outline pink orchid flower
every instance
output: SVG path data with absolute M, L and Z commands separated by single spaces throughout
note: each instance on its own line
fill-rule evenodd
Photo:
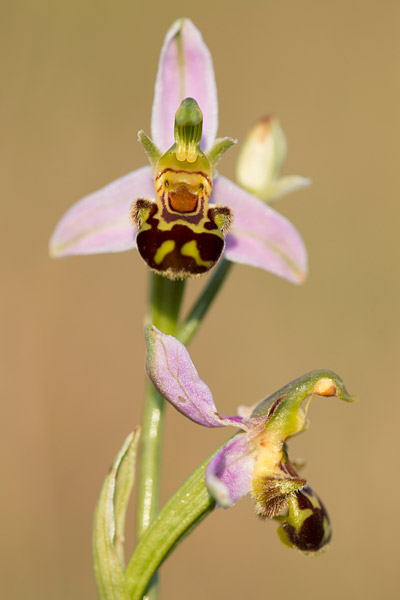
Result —
M 195 99 L 203 114 L 203 127 L 200 149 L 206 153 L 215 148 L 218 125 L 217 94 L 211 55 L 198 30 L 189 19 L 180 19 L 173 24 L 167 34 L 162 48 L 156 80 L 151 122 L 152 143 L 164 154 L 174 142 L 174 115 L 183 99 L 190 97 Z M 224 205 L 230 208 L 234 217 L 233 225 L 226 236 L 224 257 L 230 261 L 262 268 L 295 283 L 303 282 L 307 271 L 307 256 L 303 241 L 297 231 L 290 222 L 267 205 L 231 181 L 218 174 L 214 180 L 210 199 L 211 205 Z M 57 225 L 50 242 L 50 254 L 54 257 L 122 251 L 136 248 L 136 231 L 130 217 L 133 203 L 139 198 L 151 198 L 155 195 L 153 167 L 144 166 L 122 177 L 80 200 L 68 210 Z

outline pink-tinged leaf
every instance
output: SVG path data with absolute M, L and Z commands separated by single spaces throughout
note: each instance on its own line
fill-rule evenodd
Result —
M 51 257 L 61 257 L 73 255 L 124 251 L 135 247 L 136 232 L 130 218 L 130 209 L 134 200 L 138 198 L 150 198 L 155 196 L 151 167 L 143 167 L 114 181 L 103 188 L 85 197 L 72 206 L 64 215 L 56 227 L 49 244 L 49 249 Z
M 242 418 L 238 417 L 230 417 L 219 414 L 216 409 L 211 392 L 208 387 L 199 376 L 187 350 L 184 345 L 172 336 L 164 334 L 153 326 L 146 326 L 146 339 L 148 351 L 147 358 L 147 370 L 149 377 L 160 394 L 174 406 L 179 411 L 194 422 L 207 427 L 218 427 L 230 425 L 241 427 Z
M 208 490 L 220 506 L 227 508 L 234 504 L 249 492 L 256 460 L 257 450 L 250 438 L 249 434 L 239 434 L 227 442 L 218 453 L 214 456 L 206 467 L 205 480 Z
M 214 184 L 211 200 L 216 204 L 229 205 L 233 212 L 234 219 L 232 228 L 226 239 L 225 257 L 234 262 L 245 264 L 262 268 L 295 283 L 303 282 L 307 273 L 307 253 L 301 236 L 292 224 L 284 217 L 255 197 L 224 177 L 218 176 Z
M 204 42 L 200 32 L 189 19 L 180 19 L 172 25 L 166 36 L 161 52 L 156 80 L 151 125 L 152 139 L 161 150 L 165 151 L 174 143 L 174 122 L 175 114 L 182 100 L 187 97 L 191 97 L 196 100 L 203 114 L 203 134 L 201 146 L 206 151 L 212 146 L 216 136 L 218 125 L 218 110 L 216 84 L 211 54 Z

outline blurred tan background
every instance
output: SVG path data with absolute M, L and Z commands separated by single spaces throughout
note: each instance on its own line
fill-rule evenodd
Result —
M 91 519 L 102 480 L 125 435 L 140 421 L 145 380 L 143 325 L 146 303 L 147 273 L 136 252 L 52 261 L 47 257 L 47 241 L 59 217 L 75 200 L 147 162 L 135 136 L 140 127 L 149 133 L 154 80 L 163 37 L 175 18 L 188 15 L 201 30 L 214 58 L 220 105 L 220 133 L 241 139 L 258 116 L 272 112 L 280 117 L 290 145 L 285 172 L 311 176 L 314 185 L 281 201 L 277 208 L 296 225 L 307 243 L 311 273 L 305 285 L 299 288 L 257 269 L 236 266 L 192 347 L 192 357 L 222 412 L 232 413 L 238 404 L 250 404 L 312 368 L 334 368 L 362 401 L 354 406 L 319 398 L 311 403 L 311 429 L 291 444 L 291 455 L 308 458 L 306 475 L 328 507 L 335 532 L 330 550 L 317 558 L 306 558 L 280 545 L 275 524 L 258 522 L 248 498 L 229 511 L 215 511 L 161 568 L 162 598 L 279 598 L 363 600 L 397 598 L 399 525 L 396 511 L 400 485 L 397 473 L 399 408 L 398 395 L 399 330 L 398 235 L 399 202 L 400 4 L 395 1 L 309 0 L 183 3 L 179 2 L 60 2 L 3 2 L 1 22 L 1 168 L 2 207 L 1 378 L 2 386 L 1 597 L 16 600 L 97 598 L 91 568 Z M 163 500 L 167 499 L 198 463 L 226 437 L 226 432 L 201 429 L 169 409 L 165 433 Z M 232 177 L 237 147 L 221 163 L 220 172 Z M 189 283 L 188 306 L 203 282 Z

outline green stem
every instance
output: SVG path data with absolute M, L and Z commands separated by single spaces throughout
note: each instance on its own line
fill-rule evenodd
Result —
M 150 295 L 149 299 L 150 307 L 150 318 L 153 324 L 164 333 L 172 335 L 176 332 L 177 322 L 179 317 L 182 300 L 185 287 L 185 280 L 171 280 L 167 278 L 150 272 Z
M 215 507 L 215 501 L 209 494 L 205 485 L 204 470 L 214 454 L 197 468 L 182 486 L 166 504 L 142 536 L 130 561 L 125 572 L 125 576 L 131 600 L 141 600 L 153 575 L 162 563 L 173 550 Z
M 151 272 L 150 301 L 150 318 L 152 323 L 165 334 L 176 335 L 185 345 L 191 340 L 225 280 L 232 266 L 232 262 L 222 259 L 208 283 L 200 295 L 182 326 L 178 329 L 177 325 L 184 291 L 184 281 L 172 281 Z M 161 447 L 165 402 L 152 385 L 148 383 L 143 416 L 138 493 L 137 526 L 138 548 L 141 548 L 148 538 L 147 531 L 158 511 L 160 479 Z M 213 501 L 209 496 L 203 482 L 196 480 L 199 487 L 197 502 L 192 508 L 196 515 L 199 510 L 197 520 L 191 521 L 192 529 L 208 512 Z M 153 579 L 140 575 L 139 581 L 146 579 L 147 590 L 146 597 L 156 600 L 157 596 L 156 566 L 151 572 Z M 190 508 L 188 519 L 192 519 Z M 146 588 L 140 588 L 143 595 Z M 135 571 L 132 578 L 138 576 Z M 161 522 L 157 516 L 157 523 Z
M 158 512 L 159 504 L 161 449 L 165 401 L 148 381 L 144 409 L 142 428 L 140 460 L 138 487 L 137 527 L 137 537 L 140 538 Z M 150 291 L 150 320 L 157 328 L 167 334 L 175 334 L 184 290 L 185 281 L 172 281 L 151 272 Z M 149 592 L 149 597 L 157 598 L 156 581 Z
M 177 332 L 177 337 L 183 344 L 187 345 L 197 331 L 198 328 L 224 282 L 232 267 L 233 263 L 223 258 L 215 269 L 213 274 L 208 283 L 196 301 L 188 316 Z

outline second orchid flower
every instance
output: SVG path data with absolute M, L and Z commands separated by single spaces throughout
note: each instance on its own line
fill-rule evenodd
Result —
M 206 485 L 210 494 L 221 507 L 229 508 L 249 492 L 253 498 L 257 515 L 261 518 L 274 518 L 280 522 L 278 533 L 282 543 L 306 553 L 315 553 L 324 548 L 331 540 L 331 528 L 329 518 L 324 505 L 305 479 L 298 474 L 288 455 L 287 442 L 289 438 L 305 429 L 308 404 L 312 395 L 337 398 L 349 402 L 356 400 L 347 391 L 339 377 L 331 371 L 318 370 L 304 375 L 268 397 L 250 409 L 241 408 L 239 416 L 223 416 L 217 411 L 210 389 L 199 376 L 185 347 L 173 337 L 164 334 L 149 325 L 145 331 L 148 350 L 147 369 L 150 378 L 160 394 L 189 419 L 205 427 L 219 427 L 232 426 L 239 429 L 238 433 L 220 448 L 208 464 L 205 474 Z

